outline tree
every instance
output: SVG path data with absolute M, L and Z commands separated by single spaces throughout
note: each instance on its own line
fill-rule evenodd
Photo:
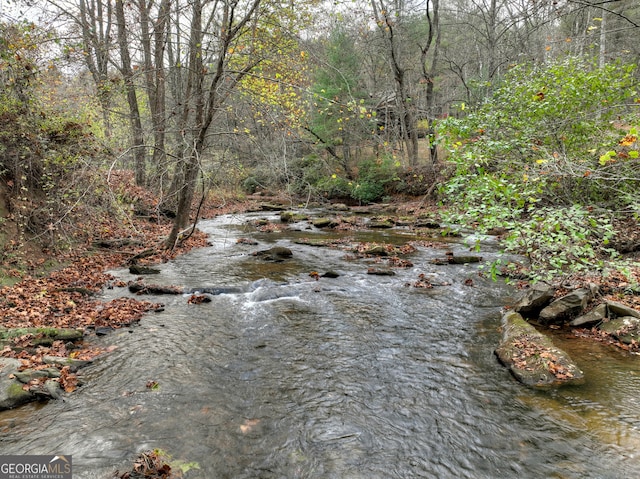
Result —
M 432 124 L 435 119 L 436 101 L 434 90 L 435 79 L 437 71 L 439 58 L 441 37 L 439 0 L 427 0 L 425 8 L 424 18 L 426 19 L 427 33 L 423 41 L 419 43 L 422 80 L 426 85 L 425 98 L 425 103 L 427 120 L 430 124 L 428 134 L 430 141 L 433 137 L 434 132 Z M 435 141 L 429 143 L 430 153 L 430 159 L 432 164 L 436 163 L 437 159 L 437 150 Z
M 399 124 L 401 138 L 406 148 L 407 156 L 410 165 L 415 166 L 418 162 L 418 139 L 416 119 L 416 105 L 410 91 L 410 80 L 407 66 L 401 56 L 402 34 L 406 12 L 404 10 L 405 3 L 401 1 L 386 2 L 382 0 L 370 0 L 374 19 L 385 45 L 385 50 L 394 81 L 395 87 L 395 97 L 396 117 Z
M 183 138 L 182 149 L 179 159 L 180 176 L 182 180 L 173 227 L 166 241 L 166 246 L 171 249 L 178 240 L 181 232 L 188 224 L 202 156 L 208 144 L 208 132 L 210 127 L 231 93 L 242 79 L 259 63 L 260 59 L 253 54 L 252 47 L 256 44 L 255 31 L 250 27 L 260 19 L 262 0 L 251 0 L 245 3 L 227 0 L 216 2 L 193 0 L 188 7 L 188 12 L 191 17 L 189 34 L 188 51 L 185 98 L 184 104 L 178 120 Z M 245 51 L 242 64 L 235 69 L 230 69 L 230 61 L 234 51 Z
M 153 9 L 154 1 L 148 2 L 144 0 L 138 0 L 138 9 L 140 17 L 141 35 L 145 81 L 145 86 L 148 99 L 153 137 L 152 165 L 156 167 L 163 165 L 166 155 L 166 131 L 167 123 L 166 84 L 165 53 L 168 37 L 168 27 L 170 12 L 171 0 L 161 0 L 155 13 Z
M 109 74 L 111 51 L 113 47 L 112 34 L 114 15 L 111 1 L 105 4 L 100 0 L 78 0 L 78 14 L 76 20 L 81 30 L 82 38 L 82 48 L 84 61 L 93 78 L 96 88 L 97 96 L 101 106 L 105 133 L 108 138 L 111 134 L 111 122 L 110 117 L 112 90 Z
M 140 111 L 136 89 L 134 73 L 130 56 L 128 35 L 123 0 L 116 0 L 115 5 L 118 35 L 117 33 L 120 56 L 120 69 L 124 79 L 127 101 L 129 108 L 129 117 L 132 130 L 132 149 L 134 157 L 135 173 L 136 184 L 143 185 L 145 181 L 146 171 L 146 157 L 144 136 Z
M 368 99 L 360 78 L 360 59 L 355 47 L 355 41 L 342 27 L 336 26 L 327 39 L 324 53 L 326 57 L 316 68 L 312 90 L 312 100 L 313 112 L 311 122 L 307 129 L 340 164 L 347 177 L 351 176 L 349 164 L 353 148 L 364 144 L 364 135 L 371 136 L 370 112 L 365 105 Z M 339 146 L 342 156 L 337 153 Z

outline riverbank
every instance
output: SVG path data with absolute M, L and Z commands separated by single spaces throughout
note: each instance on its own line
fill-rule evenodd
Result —
M 93 219 L 87 217 L 85 227 L 86 237 L 75 239 L 69 251 L 55 251 L 40 248 L 26 241 L 23 249 L 6 258 L 0 266 L 5 283 L 0 289 L 0 410 L 15 407 L 26 402 L 59 398 L 63 392 L 72 393 L 81 383 L 76 371 L 110 350 L 95 346 L 92 338 L 136 323 L 144 314 L 163 309 L 161 304 L 125 297 L 105 302 L 96 297 L 103 288 L 125 288 L 106 272 L 113 268 L 126 266 L 135 267 L 164 263 L 195 248 L 206 246 L 207 236 L 196 230 L 171 250 L 164 248 L 163 243 L 172 226 L 171 219 L 159 214 L 150 214 L 155 200 L 143 189 L 128 185 L 140 200 L 135 209 L 139 213 L 132 213 L 125 218 L 119 217 Z M 239 212 L 255 207 L 255 202 L 221 199 L 201 210 L 201 217 L 208 218 L 232 212 Z
M 126 242 L 122 233 L 101 236 L 84 252 L 77 251 L 67 266 L 41 278 L 27 278 L 10 289 L 15 304 L 10 311 L 17 318 L 25 312 L 43 322 L 47 320 L 61 328 L 81 328 L 88 341 L 83 345 L 61 340 L 54 346 L 39 345 L 33 349 L 25 348 L 20 351 L 20 368 L 35 371 L 46 371 L 56 367 L 51 365 L 49 357 L 51 352 L 67 358 L 87 361 L 110 351 L 91 348 L 91 337 L 134 323 L 145 313 L 163 307 L 157 304 L 140 301 L 106 303 L 95 301 L 93 294 L 101 288 L 111 287 L 116 288 L 125 287 L 103 272 L 110 268 L 124 266 L 132 258 L 152 249 L 149 245 L 158 245 L 168 231 L 169 223 L 147 225 L 148 219 L 136 218 L 138 231 L 149 230 L 154 233 Z M 405 200 L 390 204 L 351 208 L 335 205 L 326 215 L 325 228 L 347 229 L 359 227 L 355 217 L 375 218 L 375 225 L 382 228 L 396 225 L 412 228 L 418 225 L 424 228 L 435 226 L 436 209 L 432 206 L 426 206 L 418 200 L 410 201 Z M 73 365 L 67 364 L 58 369 L 59 377 L 41 376 L 30 379 L 22 374 L 23 384 L 44 398 L 47 393 L 54 397 L 56 391 L 44 386 L 47 380 L 57 383 L 65 390 L 72 391 L 78 384 Z M 208 210 L 208 216 L 236 211 L 282 209 L 291 211 L 290 202 L 279 204 L 278 200 L 257 197 L 241 203 L 226 203 L 225 208 Z M 172 259 L 177 255 L 207 244 L 204 235 L 196 234 L 172 253 L 157 249 L 156 254 L 147 256 L 138 262 L 143 266 L 149 266 Z M 289 228 L 288 213 L 280 214 L 279 220 L 261 222 L 254 225 L 258 231 L 266 232 Z M 624 284 L 618 281 L 609 285 L 610 291 L 620 295 Z M 574 286 L 566 281 L 558 291 L 568 291 Z M 136 463 L 149 458 L 151 453 L 144 453 Z M 33 308 L 26 298 L 33 298 L 38 309 Z M 414 286 L 428 288 L 428 281 Z M 522 282 L 517 286 L 526 290 L 527 284 Z M 157 457 L 160 468 L 166 463 Z M 575 284 L 586 279 L 576 277 Z M 33 361 L 28 367 L 24 361 Z M 375 250 L 366 250 L 373 254 Z
M 72 393 L 79 383 L 76 374 L 78 367 L 108 352 L 92 345 L 90 338 L 133 324 L 148 312 L 162 309 L 162 305 L 148 301 L 122 298 L 105 303 L 94 297 L 104 288 L 126 287 L 104 271 L 127 265 L 138 268 L 166 262 L 179 255 L 207 244 L 207 237 L 197 230 L 172 250 L 163 249 L 162 244 L 172 226 L 169 218 L 148 214 L 152 200 L 140 191 L 137 197 L 145 199 L 134 210 L 148 213 L 130 215 L 128 220 L 91 226 L 93 233 L 85 243 L 76 245 L 72 252 L 55 255 L 59 266 L 48 272 L 37 267 L 45 264 L 43 257 L 30 259 L 33 272 L 11 286 L 4 286 L 0 292 L 0 339 L 0 358 L 6 359 L 3 372 L 11 376 L 11 389 L 17 393 L 15 398 L 0 397 L 0 407 L 10 407 L 35 399 L 58 397 L 62 390 Z M 388 204 L 353 207 L 339 205 L 320 227 L 357 229 L 359 225 L 348 218 L 355 214 L 366 214 L 374 218 L 379 227 L 402 225 L 434 227 L 438 225 L 438 209 L 422 199 L 402 198 Z M 580 312 L 587 313 L 606 302 L 616 302 L 640 311 L 640 295 L 629 293 L 629 278 L 635 274 L 636 281 L 640 281 L 640 268 L 627 274 L 612 273 L 605 277 L 597 274 L 567 278 L 553 288 L 554 299 L 585 287 L 594 286 L 598 292 Z M 291 210 L 291 201 L 257 196 L 240 200 L 219 200 L 217 206 L 210 202 L 200 214 L 204 219 L 222 214 L 255 210 Z M 607 343 L 631 352 L 640 352 L 640 345 L 635 341 L 622 341 L 619 336 L 587 325 L 573 330 L 577 336 Z M 285 214 L 279 223 L 268 223 L 258 226 L 263 232 L 286 228 L 291 218 Z M 516 288 L 526 291 L 529 286 L 526 281 L 517 280 Z M 637 231 L 620 232 L 625 238 L 633 238 Z M 64 339 L 66 334 L 81 332 L 74 340 Z M 559 328 L 563 325 L 547 324 L 542 327 Z

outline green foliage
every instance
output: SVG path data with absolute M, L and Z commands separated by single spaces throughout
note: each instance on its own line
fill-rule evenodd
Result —
M 37 61 L 41 48 L 40 41 L 47 36 L 31 24 L 0 25 L 0 135 L 0 178 L 7 191 L 7 209 L 16 223 L 17 231 L 16 243 L 22 242 L 27 238 L 37 238 L 51 248 L 63 244 L 60 240 L 67 237 L 66 228 L 75 229 L 77 222 L 76 212 L 102 200 L 87 194 L 96 178 L 96 161 L 103 159 L 102 150 L 96 143 L 86 123 L 80 123 L 74 113 L 60 106 L 59 98 L 54 94 L 57 85 L 45 82 Z M 76 105 L 76 110 L 82 110 L 82 105 Z
M 547 207 L 533 208 L 528 218 L 512 224 L 512 231 L 504 238 L 505 251 L 526 256 L 529 262 L 524 272 L 531 280 L 548 280 L 566 273 L 591 272 L 604 269 L 610 260 L 615 260 L 619 254 L 607 246 L 616 232 L 608 216 L 595 214 L 592 210 L 575 205 L 570 207 L 554 208 Z
M 353 183 L 345 178 L 338 176 L 334 174 L 329 177 L 326 177 L 318 181 L 316 188 L 319 194 L 328 199 L 339 199 L 350 198 L 353 187 Z
M 375 113 L 365 106 L 368 95 L 362 86 L 360 78 L 361 59 L 355 48 L 355 41 L 341 28 L 336 28 L 331 32 L 326 45 L 326 58 L 325 63 L 316 68 L 312 88 L 312 114 L 310 122 L 310 129 L 328 145 L 345 145 L 357 141 L 371 132 L 370 122 L 374 120 Z
M 253 194 L 257 192 L 261 185 L 259 181 L 256 177 L 252 175 L 244 179 L 242 183 L 242 188 L 245 193 L 249 194 Z
M 361 162 L 358 167 L 358 175 L 357 182 L 353 187 L 351 194 L 352 197 L 362 203 L 369 203 L 377 201 L 384 197 L 389 186 L 399 180 L 398 175 L 398 170 L 400 165 L 390 158 L 379 160 L 369 160 Z
M 485 231 L 495 227 L 504 227 L 511 226 L 523 213 L 528 205 L 533 205 L 540 200 L 536 197 L 540 192 L 539 185 L 532 183 L 521 183 L 506 174 L 491 174 L 479 166 L 472 172 L 455 176 L 439 188 L 439 194 L 444 203 L 457 205 L 444 213 L 445 222 L 460 224 L 472 224 Z
M 398 174 L 398 170 L 399 166 L 391 159 L 383 160 L 365 160 L 358 165 L 358 176 L 353 180 L 347 179 L 334 174 L 329 177 L 322 178 L 317 183 L 318 191 L 324 196 L 328 198 L 350 198 L 361 203 L 370 203 L 378 201 L 384 198 L 389 192 L 390 186 L 399 181 Z
M 630 162 L 619 162 L 615 165 L 609 160 L 618 154 L 619 127 L 626 122 L 633 122 L 632 111 L 626 109 L 637 97 L 633 75 L 635 65 L 612 64 L 599 69 L 577 59 L 567 59 L 561 62 L 540 66 L 520 66 L 513 68 L 493 97 L 481 107 L 462 119 L 448 119 L 438 124 L 439 135 L 457 166 L 457 175 L 477 174 L 479 167 L 487 175 L 497 174 L 508 177 L 510 182 L 530 188 L 526 183 L 536 183 L 537 195 L 547 201 L 563 204 L 574 202 L 583 204 L 607 202 L 617 207 L 627 206 L 627 194 L 633 189 L 632 182 L 617 181 L 617 177 L 629 177 Z M 631 178 L 639 179 L 638 174 L 631 174 Z
M 556 63 L 535 66 L 523 65 L 513 68 L 491 99 L 463 119 L 451 118 L 438 123 L 438 133 L 456 169 L 454 174 L 439 190 L 442 204 L 450 207 L 444 221 L 475 225 L 481 232 L 501 225 L 513 232 L 506 239 L 507 251 L 526 255 L 530 262 L 527 273 L 533 280 L 562 273 L 604 267 L 603 261 L 613 259 L 614 253 L 606 246 L 614 232 L 609 219 L 593 215 L 591 204 L 621 210 L 638 209 L 637 185 L 640 180 L 636 163 L 638 147 L 637 129 L 627 125 L 635 123 L 634 111 L 628 107 L 638 98 L 633 77 L 634 65 L 611 64 L 599 69 L 580 59 L 570 58 Z
M 10 111 L 27 107 L 29 103 L 28 91 L 32 86 L 38 74 L 38 70 L 34 57 L 39 32 L 35 26 L 27 22 L 7 24 L 0 22 L 0 98 L 5 107 L 0 107 L 4 111 L 6 107 Z

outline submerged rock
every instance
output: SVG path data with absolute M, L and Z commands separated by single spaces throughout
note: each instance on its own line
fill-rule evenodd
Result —
M 367 274 L 371 275 L 386 276 L 393 276 L 396 274 L 393 270 L 386 268 L 380 268 L 372 267 L 367 269 Z
M 280 246 L 275 246 L 269 249 L 259 251 L 253 254 L 258 256 L 265 260 L 272 261 L 282 261 L 283 259 L 290 258 L 294 253 L 288 248 Z
M 143 275 L 160 274 L 161 271 L 159 269 L 147 266 L 140 265 L 134 264 L 129 267 L 129 270 L 130 274 L 137 275 Z
M 341 275 L 340 274 L 336 272 L 331 270 L 327 270 L 326 272 L 321 275 L 320 276 L 320 277 L 329 278 L 337 278 Z
M 483 258 L 481 256 L 469 255 L 456 255 L 454 256 L 452 252 L 451 254 L 447 254 L 447 260 L 448 264 L 460 264 L 477 263 L 481 262 Z
M 472 263 L 477 263 L 481 262 L 483 258 L 481 256 L 471 255 L 454 255 L 453 251 L 448 251 L 445 253 L 446 257 L 444 258 L 437 258 L 430 260 L 430 263 L 438 265 L 450 265 L 454 264 L 461 265 Z
M 552 341 L 524 320 L 519 313 L 511 311 L 503 315 L 503 338 L 495 353 L 502 364 L 509 368 L 514 377 L 523 384 L 534 387 L 549 387 L 572 383 L 581 383 L 584 379 L 584 374 L 572 360 L 567 353 L 553 345 Z

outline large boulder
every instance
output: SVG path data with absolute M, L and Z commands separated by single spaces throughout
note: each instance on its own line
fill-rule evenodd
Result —
M 540 322 L 544 324 L 562 322 L 569 320 L 573 317 L 580 314 L 585 308 L 596 292 L 594 288 L 581 288 L 557 299 L 540 311 L 539 316 Z
M 534 387 L 549 387 L 572 383 L 580 383 L 584 381 L 584 374 L 565 352 L 553 345 L 552 341 L 524 320 L 518 312 L 509 311 L 502 318 L 503 334 L 502 340 L 495 353 L 502 364 L 509 368 L 514 377 L 523 384 Z
M 537 282 L 521 294 L 513 308 L 513 310 L 526 316 L 537 313 L 543 308 L 548 305 L 553 298 L 556 290 L 553 286 L 543 282 Z

